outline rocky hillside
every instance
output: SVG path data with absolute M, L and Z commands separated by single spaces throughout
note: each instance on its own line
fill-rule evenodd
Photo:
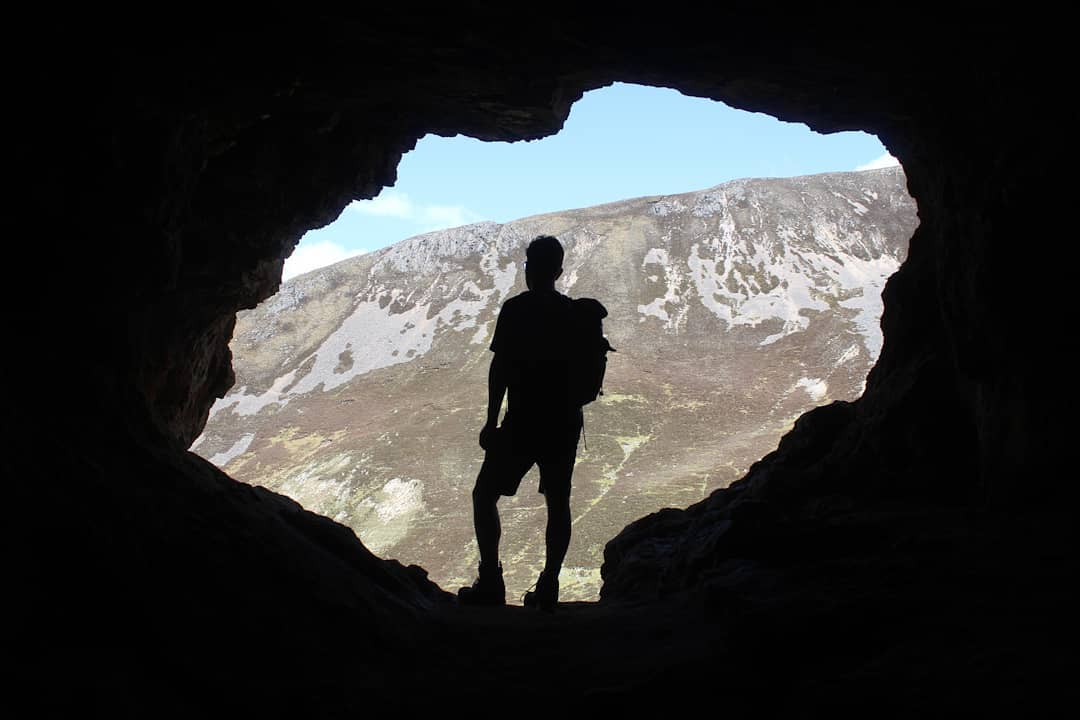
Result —
M 666 506 L 686 507 L 743 475 L 751 463 L 770 451 L 797 416 L 814 406 L 858 396 L 880 348 L 881 288 L 902 261 L 918 219 L 900 168 L 784 179 L 738 180 L 700 192 L 637 199 L 499 224 L 483 223 L 411 238 L 388 248 L 295 278 L 258 308 L 240 313 L 231 347 L 237 376 L 235 387 L 213 407 L 205 431 L 191 447 L 237 479 L 287 494 L 309 509 L 349 525 L 376 554 L 423 566 L 444 589 L 470 582 L 476 567 L 468 494 L 483 456 L 476 440 L 486 401 L 487 346 L 501 302 L 524 289 L 524 247 L 535 234 L 555 234 L 567 249 L 561 292 L 598 298 L 610 309 L 605 331 L 618 352 L 610 358 L 605 397 L 586 408 L 586 445 L 580 446 L 573 494 L 574 534 L 562 579 L 564 599 L 595 599 L 604 544 L 630 522 Z M 521 595 L 542 567 L 543 501 L 535 491 L 535 469 L 517 497 L 503 501 L 503 556 L 510 596 Z

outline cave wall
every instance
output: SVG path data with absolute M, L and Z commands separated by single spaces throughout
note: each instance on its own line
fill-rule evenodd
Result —
M 556 132 L 581 93 L 616 80 L 668 86 L 826 131 L 856 128 L 876 133 L 903 163 L 920 210 L 921 229 L 912 243 L 912 259 L 887 291 L 886 348 L 870 385 L 874 391 L 932 361 L 960 396 L 924 407 L 952 406 L 976 432 L 979 483 L 995 498 L 1029 494 L 1013 486 L 1033 459 L 1046 455 L 1057 436 L 1046 412 L 1046 365 L 1055 363 L 1056 283 L 1018 274 L 1012 256 L 1018 239 L 1052 248 L 1060 231 L 1054 218 L 1042 212 L 1053 153 L 1031 109 L 1044 104 L 1052 51 L 1019 51 L 1002 28 L 991 25 L 961 33 L 894 17 L 869 17 L 858 27 L 813 12 L 779 17 L 743 10 L 688 16 L 673 12 L 643 22 L 630 14 L 582 13 L 520 21 L 511 13 L 432 15 L 423 24 L 404 16 L 268 19 L 167 34 L 160 28 L 106 39 L 78 66 L 64 66 L 68 109 L 86 120 L 79 128 L 49 136 L 38 164 L 77 183 L 74 218 L 79 238 L 49 263 L 70 292 L 87 294 L 101 310 L 81 330 L 103 351 L 94 374 L 113 375 L 106 392 L 133 383 L 164 435 L 185 447 L 198 435 L 210 404 L 232 381 L 227 345 L 234 310 L 252 306 L 277 290 L 282 260 L 306 229 L 330 222 L 351 199 L 373 196 L 394 181 L 396 163 L 421 135 L 463 133 L 489 140 L 530 139 Z M 888 392 L 869 393 L 887 404 Z
M 531 16 L 467 4 L 443 11 L 382 10 L 340 17 L 185 18 L 133 27 L 99 16 L 77 19 L 39 35 L 27 25 L 38 52 L 19 69 L 11 95 L 20 101 L 13 152 L 21 191 L 14 236 L 32 244 L 31 262 L 15 269 L 11 327 L 17 342 L 4 361 L 13 390 L 4 411 L 5 475 L 17 482 L 16 504 L 22 507 L 31 618 L 56 610 L 69 578 L 39 573 L 42 566 L 71 568 L 69 547 L 84 543 L 73 571 L 79 584 L 109 576 L 120 590 L 173 584 L 152 557 L 164 545 L 174 557 L 214 547 L 215 566 L 186 568 L 188 583 L 203 586 L 199 603 L 225 605 L 246 593 L 232 576 L 251 556 L 251 532 L 274 537 L 275 557 L 255 565 L 281 573 L 263 585 L 299 583 L 293 546 L 327 559 L 341 554 L 309 526 L 277 536 L 265 502 L 231 516 L 226 529 L 181 514 L 188 480 L 204 504 L 223 493 L 242 509 L 227 477 L 198 465 L 185 451 L 232 380 L 228 346 L 236 310 L 252 307 L 278 289 L 283 259 L 307 229 L 329 223 L 352 199 L 369 198 L 394 182 L 398 159 L 426 133 L 465 134 L 488 140 L 528 140 L 556 132 L 582 92 L 616 81 L 655 84 L 829 131 L 858 129 L 877 134 L 903 164 L 921 216 L 906 264 L 885 288 L 884 347 L 863 400 L 803 425 L 818 464 L 816 473 L 786 472 L 757 487 L 763 498 L 808 497 L 825 490 L 930 503 L 1015 506 L 1055 502 L 1075 492 L 1051 466 L 1066 448 L 1065 372 L 1069 282 L 1054 276 L 1071 238 L 1061 206 L 1060 142 L 1045 126 L 1057 112 L 1064 53 L 1049 27 L 1033 50 L 1014 41 L 1037 33 L 1023 22 L 946 24 L 895 9 L 862 9 L 855 25 L 850 13 L 812 8 L 785 15 L 736 5 L 709 10 L 669 3 L 660 11 L 634 13 L 627 7 L 537 11 Z M 156 525 L 123 520 L 148 515 L 170 520 Z M 94 608 L 111 604 L 107 591 Z

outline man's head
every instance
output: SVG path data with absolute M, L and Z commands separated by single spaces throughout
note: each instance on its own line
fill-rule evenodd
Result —
M 555 236 L 541 235 L 532 240 L 526 251 L 526 285 L 531 290 L 548 289 L 554 287 L 555 280 L 561 275 L 564 252 L 562 245 Z

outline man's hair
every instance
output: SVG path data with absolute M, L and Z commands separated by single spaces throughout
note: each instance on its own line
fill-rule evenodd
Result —
M 542 275 L 549 275 L 554 276 L 562 267 L 564 255 L 563 247 L 557 238 L 547 235 L 540 235 L 531 241 L 526 251 L 527 263 Z

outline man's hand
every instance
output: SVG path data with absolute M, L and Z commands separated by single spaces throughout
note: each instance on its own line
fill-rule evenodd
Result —
M 488 423 L 481 429 L 479 437 L 479 443 L 481 448 L 487 451 L 491 445 L 496 433 L 496 427 L 494 424 Z

